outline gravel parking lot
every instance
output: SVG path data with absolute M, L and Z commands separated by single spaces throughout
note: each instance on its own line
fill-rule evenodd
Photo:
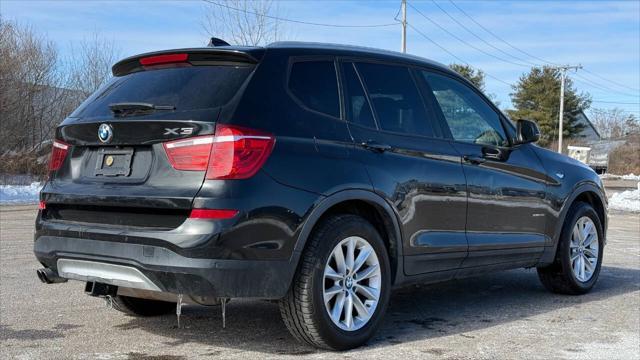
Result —
M 204 358 L 328 358 L 477 359 L 547 358 L 590 359 L 640 359 L 640 218 L 638 214 L 612 213 L 602 272 L 598 284 L 590 294 L 580 297 L 553 295 L 542 288 L 534 270 L 516 270 L 440 284 L 402 289 L 394 293 L 384 324 L 374 339 L 365 347 L 341 354 L 320 351 L 296 343 L 281 321 L 277 305 L 267 301 L 232 301 L 227 308 L 227 327 L 223 329 L 219 307 L 186 306 L 183 310 L 182 328 L 177 328 L 175 316 L 142 319 L 129 317 L 107 308 L 102 300 L 85 296 L 80 282 L 51 285 L 41 285 L 35 274 L 38 264 L 31 253 L 35 206 L 6 206 L 0 209 L 0 357 L 24 359 L 181 359 Z

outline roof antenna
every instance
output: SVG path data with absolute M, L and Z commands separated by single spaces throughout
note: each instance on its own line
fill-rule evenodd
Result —
M 229 46 L 230 46 L 230 44 L 223 40 L 215 37 L 211 37 L 210 40 L 210 41 L 207 46 L 210 47 Z

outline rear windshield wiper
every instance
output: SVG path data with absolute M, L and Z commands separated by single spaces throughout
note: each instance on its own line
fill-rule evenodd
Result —
M 116 115 L 120 115 L 133 114 L 139 112 L 145 112 L 157 110 L 175 110 L 175 106 L 171 105 L 155 105 L 150 103 L 136 102 L 122 102 L 118 103 L 109 104 L 110 110 Z

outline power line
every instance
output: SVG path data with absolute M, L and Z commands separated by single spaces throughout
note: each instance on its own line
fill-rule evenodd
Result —
M 495 46 L 478 35 L 473 31 L 469 29 L 469 28 L 459 21 L 442 7 L 434 0 L 430 1 L 437 7 L 452 20 L 473 36 L 490 47 L 506 55 L 533 66 L 541 66 L 538 64 L 534 63 L 522 58 L 509 53 Z
M 613 89 L 607 86 L 595 81 L 591 79 L 586 78 L 582 76 L 576 75 L 576 76 L 584 82 L 602 90 L 603 90 L 616 93 L 625 96 L 636 97 L 640 97 L 640 94 L 637 95 L 631 94 L 626 93 L 619 90 Z
M 601 84 L 593 81 L 577 74 L 574 75 L 578 78 L 573 80 L 589 85 L 606 92 L 609 93 L 614 93 L 623 96 L 638 98 L 640 97 L 640 95 L 636 95 L 625 93 L 622 92 L 611 88 Z
M 279 17 L 266 14 L 260 14 L 256 12 L 244 9 L 237 8 L 235 7 L 209 0 L 202 0 L 202 1 L 224 8 L 253 15 L 266 17 L 267 18 L 276 20 L 281 21 L 294 23 L 315 26 L 327 27 L 344 28 L 363 28 L 386 27 L 395 26 L 400 25 L 397 23 L 373 24 L 354 25 L 336 24 L 321 23 L 302 21 L 298 20 Z
M 407 27 L 408 26 L 417 33 L 422 36 L 436 46 L 463 64 L 468 66 L 474 69 L 477 69 L 471 65 L 466 61 L 462 59 L 435 41 L 425 34 L 409 23 L 407 23 Z M 486 76 L 504 84 L 511 87 L 511 84 L 492 75 L 488 73 L 484 72 Z
M 519 48 L 505 40 L 477 21 L 470 15 L 459 6 L 452 0 L 448 0 L 451 4 L 470 20 L 486 32 L 495 38 L 508 46 L 513 49 L 531 58 L 536 59 L 545 63 L 553 65 L 559 65 L 552 62 L 541 58 L 534 55 Z M 584 68 L 582 70 L 591 75 L 608 82 L 627 89 L 635 91 L 640 91 L 640 89 L 633 88 L 625 85 L 606 78 Z
M 609 101 L 597 100 L 593 100 L 590 102 L 597 103 L 604 103 L 613 104 L 632 105 L 640 105 L 640 102 L 623 102 Z
M 624 88 L 634 91 L 640 92 L 640 89 L 633 88 L 620 83 L 614 81 L 603 77 L 599 75 L 585 69 L 582 69 L 586 72 L 600 79 Z
M 471 16 L 456 4 L 453 0 L 449 0 L 449 2 L 468 18 L 477 25 L 489 34 L 513 49 L 531 58 L 536 59 L 545 63 L 558 66 L 559 64 L 545 60 L 527 52 L 513 45 L 502 38 L 487 28 L 477 21 Z
M 590 109 L 586 110 L 594 114 L 601 114 L 606 113 L 612 111 L 616 111 L 624 114 L 638 116 L 640 113 L 640 111 L 630 111 L 625 109 L 614 107 L 616 108 L 599 109 L 601 108 L 588 108 Z
M 485 40 L 470 29 L 443 8 L 436 1 L 431 0 L 436 6 L 450 18 L 465 30 L 482 42 L 501 53 L 528 64 L 528 65 L 512 61 L 488 52 L 474 45 L 459 37 L 436 22 L 410 3 L 406 3 L 419 14 L 433 24 L 454 38 L 466 45 L 488 56 L 504 62 L 519 66 L 528 67 L 531 65 L 536 66 L 540 65 L 509 53 L 497 47 Z M 364 28 L 387 27 L 400 25 L 400 22 L 390 23 L 370 24 L 354 25 L 321 23 L 304 21 L 265 14 L 260 14 L 250 10 L 242 9 L 210 0 L 202 0 L 207 3 L 231 10 L 268 18 L 281 21 L 313 26 L 341 28 Z M 527 52 L 511 44 L 481 24 L 461 8 L 454 1 L 448 0 L 451 4 L 474 23 L 495 38 L 513 49 L 529 57 L 543 62 L 549 64 L 555 64 Z M 414 26 L 407 23 L 406 25 L 420 35 L 457 60 L 466 65 L 477 70 L 479 70 L 438 43 Z M 576 76 L 583 80 L 575 80 L 604 91 L 617 93 L 621 95 L 636 97 L 636 95 L 626 94 L 589 79 L 576 75 Z M 586 70 L 584 71 L 602 80 L 634 91 L 638 90 L 616 82 L 603 77 L 590 71 Z M 606 103 L 628 105 L 635 105 L 639 103 L 621 102 L 599 101 L 592 101 L 596 103 Z M 486 76 L 508 86 L 512 84 L 485 72 Z
M 454 34 L 438 23 L 433 20 L 423 13 L 409 2 L 407 4 L 419 14 L 433 24 L 454 38 L 466 45 L 486 55 L 494 58 L 501 61 L 515 65 L 523 67 L 530 68 L 530 65 L 523 64 L 512 61 L 498 56 L 485 51 L 483 49 L 479 48 L 463 39 Z

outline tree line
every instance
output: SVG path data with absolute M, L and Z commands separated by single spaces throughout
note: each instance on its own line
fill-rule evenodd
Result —
M 105 40 L 97 33 L 72 46 L 69 57 L 63 57 L 53 42 L 35 32 L 32 28 L 0 19 L 0 156 L 4 155 L 37 153 L 49 144 L 56 126 L 87 97 L 110 78 L 110 68 L 119 56 L 119 52 L 113 42 Z

